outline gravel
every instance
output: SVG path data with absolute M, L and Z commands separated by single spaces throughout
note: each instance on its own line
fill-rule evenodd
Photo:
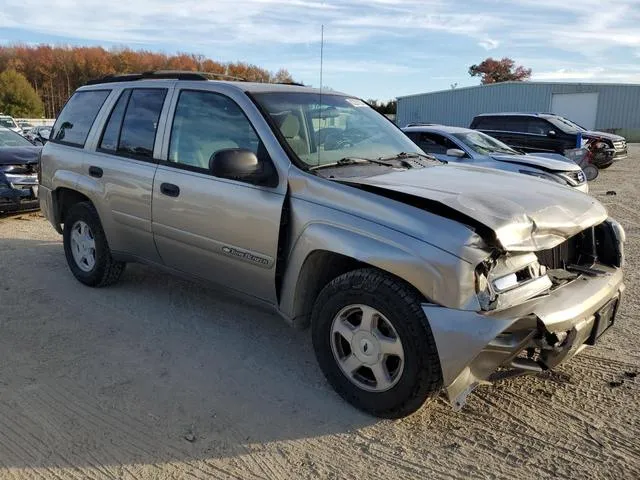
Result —
M 97 291 L 75 282 L 66 266 L 60 237 L 37 213 L 0 218 L 0 478 L 120 478 L 124 479 L 213 478 L 269 479 L 360 478 L 640 478 L 640 401 L 640 354 L 638 350 L 640 267 L 640 146 L 634 144 L 631 156 L 603 172 L 591 185 L 591 191 L 627 229 L 626 290 L 617 322 L 601 342 L 551 373 L 511 379 L 475 390 L 462 412 L 454 413 L 440 397 L 414 415 L 399 421 L 382 421 L 362 414 L 339 399 L 324 380 L 313 358 L 309 332 L 291 330 L 277 316 L 249 307 L 227 294 L 131 264 L 118 285 Z

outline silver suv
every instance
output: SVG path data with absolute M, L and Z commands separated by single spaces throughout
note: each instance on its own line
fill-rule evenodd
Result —
M 196 74 L 157 73 L 104 79 L 79 89 L 65 105 L 42 152 L 40 191 L 42 211 L 62 236 L 70 270 L 81 283 L 96 287 L 116 283 L 128 262 L 142 262 L 222 285 L 269 306 L 295 327 L 311 326 L 313 343 L 320 367 L 335 390 L 354 405 L 377 416 L 398 417 L 412 413 L 443 388 L 453 406 L 460 409 L 472 388 L 505 373 L 538 372 L 558 365 L 595 341 L 613 323 L 623 286 L 622 274 L 624 231 L 593 197 L 544 180 L 479 167 L 447 165 L 425 154 L 395 126 L 356 97 L 299 86 L 212 81 Z

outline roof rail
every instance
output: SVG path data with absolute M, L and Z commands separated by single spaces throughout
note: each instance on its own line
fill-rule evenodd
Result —
M 125 82 L 149 79 L 165 79 L 188 80 L 205 81 L 215 77 L 229 80 L 246 81 L 242 78 L 229 75 L 210 72 L 178 71 L 168 70 L 159 70 L 157 71 L 149 71 L 140 73 L 109 75 L 88 81 L 85 85 L 93 85 L 105 83 Z
M 438 125 L 440 124 L 434 123 L 416 122 L 411 122 L 406 125 L 406 127 L 423 126 L 431 126 Z

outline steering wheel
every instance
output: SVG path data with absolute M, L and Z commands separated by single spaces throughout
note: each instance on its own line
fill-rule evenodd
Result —
M 366 133 L 358 129 L 350 129 L 342 131 L 329 133 L 325 138 L 324 145 L 325 150 L 334 150 L 352 147 L 359 143 L 368 137 Z

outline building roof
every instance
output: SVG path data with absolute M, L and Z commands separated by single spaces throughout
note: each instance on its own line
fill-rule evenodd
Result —
M 395 98 L 399 99 L 434 94 L 449 92 L 455 92 L 474 89 L 490 88 L 499 86 L 508 85 L 530 86 L 531 85 L 566 85 L 589 86 L 623 86 L 640 87 L 640 84 L 636 83 L 605 83 L 583 82 L 546 82 L 524 81 L 509 81 L 505 82 L 502 82 L 490 84 L 484 84 L 458 88 L 441 90 L 430 92 L 425 92 L 400 96 Z

